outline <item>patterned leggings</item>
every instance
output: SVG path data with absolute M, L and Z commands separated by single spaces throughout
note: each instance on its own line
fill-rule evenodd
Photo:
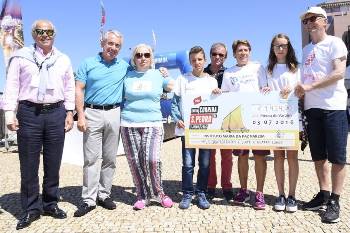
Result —
M 124 149 L 126 154 L 129 166 L 133 179 L 134 184 L 136 188 L 137 196 L 138 200 L 143 199 L 149 199 L 153 198 L 160 200 L 164 197 L 164 193 L 161 180 L 161 163 L 160 158 L 161 148 L 163 143 L 164 133 L 163 127 L 121 127 L 121 132 Z

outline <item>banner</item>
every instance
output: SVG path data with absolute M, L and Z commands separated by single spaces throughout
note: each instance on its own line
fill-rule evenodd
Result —
M 185 127 L 185 141 L 186 147 L 193 148 L 252 149 L 289 149 L 298 150 L 299 142 L 298 98 L 292 94 L 288 96 L 281 97 L 279 92 L 271 92 L 265 95 L 260 93 L 241 93 L 230 92 L 217 95 L 186 95 L 182 98 Z
M 0 43 L 3 49 L 4 57 L 5 67 L 7 67 L 9 58 L 10 58 L 13 52 L 20 48 L 24 47 L 23 31 L 22 18 L 21 9 L 17 1 L 11 0 L 5 0 L 3 3 L 1 12 L 0 17 Z
M 16 0 L 4 0 L 2 6 L 0 17 L 0 44 L 3 48 L 4 62 L 6 70 L 7 70 L 8 62 L 14 51 L 18 50 L 24 46 L 23 29 L 22 19 L 21 8 Z M 5 147 L 8 151 L 10 144 L 17 141 L 16 136 L 17 136 L 15 131 L 10 131 L 5 127 L 5 123 L 4 118 L 1 124 L 4 129 L 1 136 L 5 136 L 4 140 L 5 144 Z M 1 95 L 0 105 L 1 110 L 2 108 L 3 102 Z M 5 72 L 3 75 L 5 76 Z

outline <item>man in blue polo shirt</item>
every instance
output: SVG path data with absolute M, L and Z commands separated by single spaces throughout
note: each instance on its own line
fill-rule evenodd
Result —
M 129 68 L 129 64 L 122 59 L 116 58 L 121 48 L 123 41 L 123 37 L 120 32 L 113 30 L 109 30 L 103 34 L 101 41 L 102 52 L 96 56 L 85 59 L 77 70 L 76 83 L 76 108 L 78 115 L 77 128 L 83 132 L 83 144 L 84 158 L 82 195 L 83 203 L 74 214 L 74 217 L 81 217 L 96 208 L 96 204 L 111 210 L 117 207 L 110 197 L 112 182 L 116 166 L 115 163 L 119 141 L 120 117 L 120 104 L 122 100 L 123 82 L 126 74 Z

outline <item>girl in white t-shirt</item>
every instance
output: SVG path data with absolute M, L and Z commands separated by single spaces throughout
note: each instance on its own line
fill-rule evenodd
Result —
M 274 90 L 280 91 L 282 96 L 288 96 L 294 89 L 297 84 L 300 80 L 300 72 L 294 50 L 287 35 L 282 34 L 278 34 L 272 38 L 270 49 L 269 58 L 267 69 L 268 84 L 271 89 Z M 297 203 L 295 197 L 295 193 L 299 170 L 298 159 L 298 150 L 274 150 L 274 168 L 279 194 L 275 201 L 274 209 L 277 211 L 285 210 L 289 212 L 295 212 L 297 209 Z M 284 162 L 286 154 L 289 168 L 288 174 L 289 182 L 289 193 L 287 198 L 285 197 L 284 186 L 285 175 L 284 166 Z

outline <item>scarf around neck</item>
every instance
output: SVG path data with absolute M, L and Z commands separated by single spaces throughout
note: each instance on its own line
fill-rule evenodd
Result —
M 38 74 L 32 74 L 30 86 L 38 89 L 38 101 L 42 102 L 44 99 L 47 90 L 53 90 L 55 86 L 54 77 L 53 72 L 51 68 L 53 67 L 60 56 L 62 56 L 62 53 L 54 47 L 53 47 L 51 52 L 49 56 L 43 59 L 38 57 L 39 52 L 35 44 L 34 45 L 17 50 L 9 60 L 9 65 L 14 57 L 19 57 L 24 58 L 33 63 L 38 67 Z

